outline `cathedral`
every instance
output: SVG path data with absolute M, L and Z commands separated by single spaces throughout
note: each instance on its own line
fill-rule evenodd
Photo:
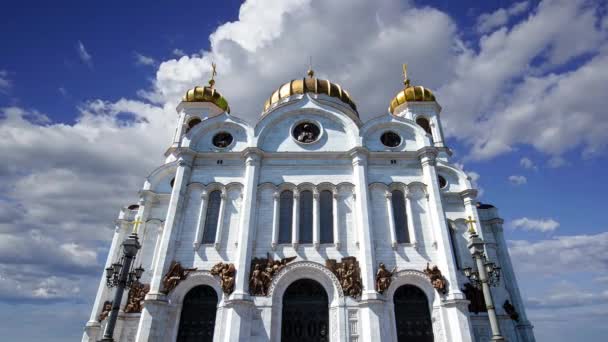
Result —
M 491 341 L 534 342 L 532 325 L 527 318 L 503 234 L 503 222 L 494 206 L 476 201 L 477 193 L 466 174 L 450 160 L 451 152 L 444 140 L 438 100 L 429 88 L 411 85 L 404 68 L 405 80 L 383 114 L 362 122 L 354 100 L 346 89 L 331 81 L 317 78 L 312 69 L 303 77 L 280 85 L 265 102 L 255 125 L 230 114 L 229 102 L 215 86 L 215 65 L 209 84 L 188 90 L 177 107 L 177 128 L 165 155 L 165 162 L 148 175 L 139 193 L 139 202 L 124 207 L 118 217 L 109 254 L 82 341 L 99 341 L 108 330 L 114 341 L 290 341 L 360 341 L 435 341 L 448 342 Z M 116 295 L 122 281 L 125 296 Z

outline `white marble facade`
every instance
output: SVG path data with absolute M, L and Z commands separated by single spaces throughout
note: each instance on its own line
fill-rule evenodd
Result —
M 500 286 L 493 288 L 494 300 L 504 336 L 510 341 L 534 341 L 531 325 L 526 316 L 503 236 L 502 220 L 493 206 L 476 207 L 476 193 L 465 173 L 449 162 L 450 151 L 443 143 L 439 105 L 435 102 L 409 102 L 398 107 L 393 114 L 386 113 L 363 123 L 355 110 L 338 99 L 324 94 L 306 93 L 289 96 L 271 106 L 254 125 L 229 114 L 211 102 L 182 102 L 178 107 L 178 126 L 165 163 L 149 175 L 140 193 L 140 203 L 121 210 L 108 258 L 108 265 L 119 258 L 121 241 L 130 233 L 131 223 L 136 217 L 145 222 L 138 231 L 142 246 L 135 263 L 146 268 L 141 282 L 151 284 L 142 313 L 120 313 L 115 335 L 116 341 L 176 341 L 183 298 L 192 287 L 203 284 L 211 286 L 219 296 L 213 341 L 280 341 L 283 294 L 293 281 L 303 278 L 316 280 L 326 291 L 329 305 L 329 341 L 397 341 L 393 295 L 399 287 L 408 284 L 418 287 L 427 296 L 435 341 L 488 341 L 490 332 L 487 315 L 469 313 L 462 289 L 467 280 L 459 269 L 473 263 L 468 251 L 465 219 L 470 216 L 482 225 L 481 232 L 489 257 L 503 268 Z M 287 244 L 278 240 L 279 195 L 286 188 L 297 194 L 310 189 L 315 194 L 313 243 L 301 243 L 295 233 Z M 248 289 L 251 258 L 265 257 L 268 252 L 276 259 L 293 256 L 298 257 L 273 278 L 268 296 L 251 296 Z M 335 275 L 324 266 L 327 259 L 340 259 L 347 256 L 357 257 L 361 271 L 363 292 L 360 298 L 345 296 Z M 105 302 L 112 299 L 113 290 L 106 288 L 103 274 L 90 319 L 86 325 L 83 341 L 95 341 L 100 338 L 105 322 L 96 320 Z M 203 243 L 201 239 L 209 194 L 217 189 L 222 194 L 216 234 L 213 242 Z M 321 241 L 317 197 L 319 191 L 332 191 L 332 241 Z M 398 242 L 390 192 L 398 189 L 405 194 L 408 243 Z M 172 260 L 197 270 L 167 295 L 162 292 L 162 280 Z M 208 272 L 217 262 L 232 263 L 236 266 L 235 290 L 230 296 L 223 293 L 218 279 Z M 449 283 L 447 295 L 437 292 L 423 272 L 427 263 L 438 266 Z M 382 294 L 375 291 L 375 276 L 380 262 L 397 269 L 389 289 Z M 292 135 L 293 127 L 304 121 L 319 126 L 319 135 L 315 142 L 303 144 Z M 395 147 L 384 146 L 379 137 L 388 130 L 398 134 L 402 141 Z M 227 147 L 215 147 L 212 140 L 218 132 L 228 132 L 233 138 Z M 508 298 L 520 315 L 519 321 L 511 320 L 501 306 Z M 420 116 L 430 120 L 430 134 L 415 123 Z M 188 123 L 195 117 L 202 121 L 188 130 Z M 439 183 L 439 175 L 447 182 L 442 188 Z

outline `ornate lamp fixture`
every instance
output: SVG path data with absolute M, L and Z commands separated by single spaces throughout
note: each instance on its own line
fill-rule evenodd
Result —
M 484 241 L 478 235 L 475 230 L 474 225 L 475 221 L 469 216 L 466 222 L 469 226 L 470 241 L 468 247 L 476 263 L 477 271 L 475 271 L 470 267 L 463 269 L 464 273 L 474 286 L 482 289 L 492 333 L 491 341 L 505 341 L 501 334 L 493 302 L 490 286 L 496 286 L 500 279 L 500 267 L 496 266 L 493 262 L 490 262 L 484 252 Z
M 132 263 L 137 253 L 141 246 L 138 240 L 137 228 L 142 222 L 138 219 L 131 223 L 134 225 L 133 232 L 122 242 L 123 251 L 123 255 L 119 261 L 114 263 L 106 269 L 106 283 L 109 288 L 117 287 L 116 289 L 112 306 L 104 331 L 103 337 L 101 341 L 106 342 L 114 342 L 113 333 L 120 308 L 120 306 L 125 288 L 129 288 L 135 284 L 137 284 L 143 273 L 144 269 L 140 266 L 134 269 L 132 267 Z

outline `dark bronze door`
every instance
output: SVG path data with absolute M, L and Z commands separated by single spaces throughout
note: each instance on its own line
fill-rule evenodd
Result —
M 286 291 L 283 297 L 281 337 L 283 342 L 325 342 L 329 341 L 329 319 L 328 300 L 327 295 L 323 287 L 315 281 L 308 279 L 300 279 L 291 284 Z
M 409 285 L 405 285 L 398 288 L 394 295 L 394 307 L 398 342 L 432 342 L 434 339 L 428 301 L 426 296 L 422 290 L 415 286 Z
M 218 298 L 214 289 L 206 285 L 202 285 L 193 288 L 187 293 L 184 299 L 178 330 L 177 342 L 211 342 L 213 338 Z

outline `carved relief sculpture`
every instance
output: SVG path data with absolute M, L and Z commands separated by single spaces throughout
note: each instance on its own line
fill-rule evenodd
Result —
M 503 308 L 510 318 L 515 321 L 519 321 L 519 315 L 516 310 L 515 307 L 511 304 L 509 300 L 506 300 L 503 305 Z
M 196 268 L 191 268 L 187 269 L 183 268 L 179 262 L 173 261 L 170 266 L 169 271 L 164 275 L 163 280 L 164 293 L 168 294 L 183 280 L 187 278 L 190 273 L 197 270 Z
M 127 302 L 124 309 L 124 313 L 140 313 L 142 312 L 145 295 L 149 292 L 150 288 L 150 284 L 143 284 L 139 282 L 134 282 L 128 292 Z
M 330 259 L 326 260 L 326 267 L 330 269 L 337 277 L 345 294 L 354 298 L 359 297 L 362 291 L 362 284 L 359 265 L 355 257 L 343 257 L 339 263 L 334 259 Z
M 395 266 L 391 271 L 388 271 L 383 263 L 380 263 L 379 266 L 376 276 L 376 288 L 377 292 L 382 293 L 388 289 L 391 283 L 393 274 L 397 271 Z
M 258 296 L 267 296 L 272 279 L 278 272 L 284 268 L 286 264 L 294 260 L 297 257 L 284 258 L 280 260 L 273 260 L 269 253 L 266 258 L 253 258 L 251 265 L 251 269 L 249 283 L 249 290 L 251 295 Z
M 442 294 L 446 294 L 447 292 L 447 283 L 441 272 L 436 265 L 432 269 L 427 262 L 427 267 L 424 271 L 424 272 L 430 279 L 431 283 L 436 290 L 440 293 Z
M 235 279 L 236 269 L 233 263 L 227 264 L 220 262 L 213 267 L 210 272 L 211 274 L 220 278 L 220 283 L 224 293 L 228 295 L 232 293 L 234 289 L 235 283 Z
M 98 317 L 98 321 L 101 322 L 108 317 L 108 316 L 112 309 L 113 302 L 111 301 L 105 301 L 103 305 L 102 309 Z
M 469 312 L 472 312 L 476 314 L 480 312 L 487 312 L 487 307 L 486 309 L 485 301 L 483 296 L 483 292 L 478 288 L 469 283 L 465 283 L 465 288 L 461 290 L 465 295 L 466 299 L 470 301 L 468 308 Z

